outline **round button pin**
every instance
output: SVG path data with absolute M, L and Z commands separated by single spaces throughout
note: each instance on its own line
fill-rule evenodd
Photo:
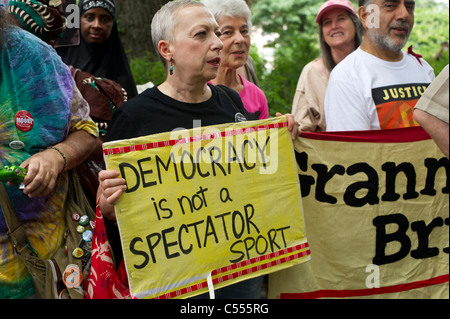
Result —
M 34 125 L 34 120 L 32 116 L 28 111 L 22 110 L 18 112 L 17 112 L 15 116 L 15 124 L 18 129 L 23 132 L 27 132 L 31 131 Z
M 73 250 L 72 255 L 76 258 L 78 259 L 83 257 L 84 253 L 84 252 L 81 248 L 77 248 Z
M 86 230 L 82 235 L 82 239 L 87 242 L 91 242 L 93 237 L 93 232 L 89 230 Z
M 62 276 L 63 282 L 67 288 L 77 288 L 81 286 L 83 280 L 83 276 L 82 272 L 78 266 L 73 264 L 69 264 L 66 268 Z
M 78 213 L 74 213 L 72 216 L 72 220 L 76 222 L 80 222 L 79 221 L 81 217 Z
M 81 234 L 85 231 L 85 227 L 80 225 L 79 226 L 78 225 L 76 229 L 77 231 L 77 232 Z
M 12 149 L 16 150 L 20 150 L 24 148 L 25 146 L 25 144 L 21 141 L 13 141 L 9 143 L 9 147 Z
M 89 217 L 86 215 L 82 215 L 84 216 L 81 216 L 79 220 L 79 224 L 83 226 L 87 226 L 89 223 Z

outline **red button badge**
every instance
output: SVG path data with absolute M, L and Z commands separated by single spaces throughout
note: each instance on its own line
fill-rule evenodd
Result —
M 32 129 L 34 124 L 34 120 L 30 113 L 27 111 L 22 110 L 22 111 L 17 112 L 15 116 L 15 124 L 18 129 L 23 132 L 28 132 Z

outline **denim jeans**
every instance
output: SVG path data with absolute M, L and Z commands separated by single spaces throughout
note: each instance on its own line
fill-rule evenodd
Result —
M 216 290 L 215 291 L 215 299 L 261 299 L 261 292 L 264 276 L 254 278 L 244 281 Z M 201 295 L 191 298 L 193 299 L 210 299 L 209 292 Z

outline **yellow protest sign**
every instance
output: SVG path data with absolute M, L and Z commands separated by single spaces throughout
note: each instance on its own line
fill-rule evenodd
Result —
M 212 127 L 200 127 L 104 144 L 104 152 L 107 168 L 119 171 L 126 180 L 128 188 L 116 204 L 116 214 L 120 232 L 131 293 L 136 298 L 185 298 L 208 292 L 208 288 L 218 289 L 248 279 L 292 266 L 310 259 L 309 247 L 305 234 L 299 183 L 292 140 L 288 131 L 285 117 L 269 120 L 229 124 Z
M 304 134 L 294 142 L 299 170 L 308 238 L 313 256 L 311 262 L 269 275 L 269 298 L 449 298 L 449 195 L 448 176 L 449 162 L 421 127 L 407 129 L 363 132 Z

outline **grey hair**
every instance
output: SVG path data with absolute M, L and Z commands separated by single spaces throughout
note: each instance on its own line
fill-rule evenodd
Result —
M 153 45 L 158 56 L 165 66 L 167 65 L 167 61 L 163 58 L 158 49 L 158 45 L 161 40 L 173 41 L 173 32 L 177 22 L 177 12 L 182 9 L 195 6 L 200 7 L 206 7 L 203 3 L 193 0 L 178 0 L 176 1 L 171 1 L 166 4 L 154 15 L 151 26 L 151 30 Z
M 246 21 L 250 31 L 252 27 L 252 14 L 250 9 L 247 4 L 244 0 L 201 0 L 205 5 L 213 14 L 216 20 L 217 21 L 226 16 L 234 18 L 239 17 L 243 17 Z

